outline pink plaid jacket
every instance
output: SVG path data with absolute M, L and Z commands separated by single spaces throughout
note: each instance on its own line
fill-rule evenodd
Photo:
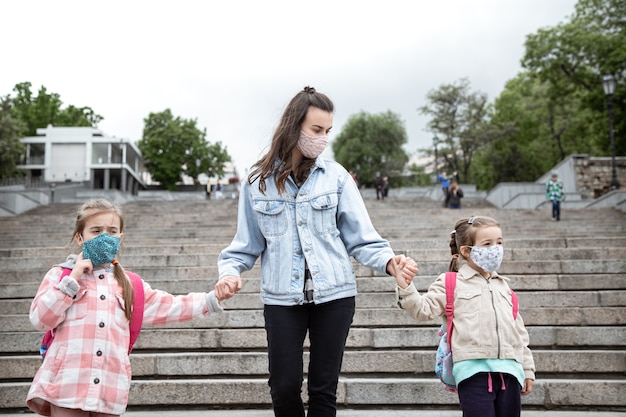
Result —
M 124 414 L 128 401 L 131 373 L 128 351 L 130 334 L 129 323 L 125 317 L 122 290 L 112 272 L 104 269 L 94 270 L 92 274 L 84 274 L 78 283 L 78 291 L 75 297 L 68 295 L 74 293 L 71 288 L 76 288 L 76 281 L 68 276 L 59 281 L 62 271 L 62 267 L 54 267 L 46 274 L 32 303 L 30 311 L 30 320 L 35 328 L 43 331 L 56 328 L 55 338 L 47 353 L 42 365 L 35 376 L 27 397 L 27 406 L 36 413 L 46 416 L 50 416 L 50 403 L 67 408 L 118 415 Z M 153 289 L 144 280 L 145 306 L 143 324 L 159 325 L 187 321 L 196 317 L 222 313 L 222 309 L 213 293 L 192 293 L 182 296 L 174 296 L 163 291 Z

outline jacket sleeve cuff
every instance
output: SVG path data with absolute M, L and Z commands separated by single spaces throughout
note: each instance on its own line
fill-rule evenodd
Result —
M 535 379 L 535 375 L 534 371 L 530 370 L 524 370 L 525 378 L 526 379 L 536 380 Z
M 214 290 L 211 291 L 206 294 L 206 301 L 207 307 L 211 315 L 217 315 L 222 314 L 224 310 L 222 306 L 220 304 L 215 294 Z
M 56 286 L 59 290 L 65 294 L 70 297 L 75 298 L 80 288 L 79 283 L 73 278 L 68 275 L 63 278 Z
M 396 286 L 397 305 L 401 308 L 405 308 L 403 306 L 403 302 L 405 298 L 412 294 L 417 293 L 417 291 L 415 287 L 413 282 L 412 281 L 410 285 L 403 289 L 397 285 Z

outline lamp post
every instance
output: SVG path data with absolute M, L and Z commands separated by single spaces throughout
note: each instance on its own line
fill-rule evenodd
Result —
M 603 87 L 605 94 L 607 97 L 608 113 L 609 111 L 610 143 L 611 157 L 612 175 L 610 183 L 610 190 L 620 189 L 620 184 L 617 177 L 615 159 L 614 127 L 613 112 L 613 102 L 612 98 L 616 87 L 615 77 L 611 74 L 606 74 L 602 80 Z
M 435 135 L 433 138 L 434 150 L 434 168 L 433 170 L 435 174 L 436 176 L 438 172 L 438 148 L 437 150 L 438 139 Z

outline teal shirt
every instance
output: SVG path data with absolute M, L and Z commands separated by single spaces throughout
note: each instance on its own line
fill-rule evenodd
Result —
M 559 201 L 559 202 L 563 200 L 565 195 L 563 187 L 563 183 L 559 180 L 555 181 L 551 180 L 546 183 L 546 198 L 555 201 Z
M 473 360 L 467 360 L 455 362 L 453 368 L 453 375 L 457 386 L 464 380 L 469 378 L 476 374 L 481 372 L 506 373 L 515 377 L 518 381 L 521 389 L 524 385 L 525 376 L 522 364 L 512 359 L 477 359 Z

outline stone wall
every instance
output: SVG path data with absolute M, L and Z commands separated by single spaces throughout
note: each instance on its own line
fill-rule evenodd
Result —
M 597 198 L 609 192 L 612 175 L 612 162 L 611 157 L 589 157 L 582 155 L 578 155 L 574 160 L 577 188 L 583 199 L 588 198 Z M 626 157 L 619 156 L 615 158 L 615 162 L 617 177 L 622 189 L 626 189 Z

